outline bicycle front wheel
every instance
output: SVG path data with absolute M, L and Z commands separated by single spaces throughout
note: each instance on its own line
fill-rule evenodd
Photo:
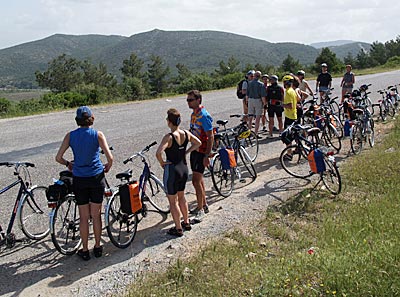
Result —
M 351 127 L 350 134 L 351 135 L 350 140 L 351 149 L 354 154 L 358 154 L 361 152 L 363 145 L 363 141 L 362 128 L 360 124 L 358 123 Z
M 30 193 L 25 195 L 21 202 L 21 206 L 19 212 L 19 218 L 20 226 L 24 234 L 29 238 L 33 240 L 39 240 L 44 238 L 48 235 L 50 231 L 48 217 L 48 208 L 47 203 L 46 192 L 47 188 L 43 186 L 39 186 L 28 190 Z
M 257 173 L 253 163 L 245 148 L 241 145 L 239 148 L 239 151 L 238 151 L 241 162 L 242 162 L 246 169 L 249 173 L 253 181 L 254 180 L 255 180 L 257 176 Z
M 259 144 L 257 136 L 254 131 L 251 131 L 250 135 L 246 138 L 241 141 L 242 146 L 243 145 L 247 152 L 252 162 L 254 162 L 256 159 L 258 155 L 259 149 Z
M 234 184 L 234 177 L 233 170 L 232 168 L 228 169 L 223 169 L 222 167 L 222 163 L 220 159 L 220 156 L 221 155 L 217 154 L 213 157 L 210 168 L 212 180 L 214 186 L 217 191 L 221 196 L 226 197 L 230 196 L 233 190 Z
M 78 206 L 75 201 L 75 197 L 73 195 L 69 195 L 65 200 L 58 204 L 56 208 L 52 212 L 50 216 L 50 224 L 51 238 L 54 245 L 59 252 L 65 255 L 73 255 L 78 249 L 81 243 L 81 240 L 79 228 L 80 218 L 79 213 Z
M 112 198 L 110 198 L 106 207 L 105 216 L 105 222 L 107 233 L 111 241 L 116 247 L 121 248 L 127 248 L 131 243 L 136 235 L 138 222 L 138 218 L 136 214 L 127 214 L 121 211 L 120 196 L 118 191 Z
M 340 132 L 338 131 L 343 131 L 343 130 L 339 128 L 339 130 L 330 123 L 326 125 L 324 130 L 323 133 L 323 138 L 326 144 L 331 147 L 335 149 L 338 153 L 340 151 L 342 144 L 341 146 L 341 141 Z M 342 134 L 343 136 L 343 132 L 341 132 Z
M 147 185 L 145 190 L 145 194 L 151 204 L 160 212 L 166 214 L 170 212 L 170 208 L 169 203 L 166 192 L 165 191 L 163 183 L 152 173 L 151 173 L 149 178 L 147 182 Z
M 290 145 L 285 148 L 282 152 L 279 159 L 282 167 L 286 172 L 294 177 L 299 178 L 306 178 L 312 175 L 314 173 L 310 169 L 309 163 L 307 158 L 308 154 L 308 150 L 301 146 L 294 145 Z
M 337 195 L 341 192 L 341 177 L 338 169 L 336 165 L 325 155 L 324 156 L 324 161 L 326 166 L 326 170 L 321 173 L 321 177 L 323 182 L 326 187 L 332 194 Z
M 373 147 L 375 143 L 375 139 L 374 126 L 374 121 L 371 117 L 369 120 L 369 127 L 367 127 L 367 136 L 370 147 Z

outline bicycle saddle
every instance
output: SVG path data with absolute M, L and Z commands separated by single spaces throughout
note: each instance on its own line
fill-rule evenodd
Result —
M 217 122 L 215 122 L 219 125 L 226 125 L 228 122 L 228 120 L 217 120 Z
M 307 130 L 307 134 L 311 136 L 315 136 L 319 134 L 321 132 L 320 128 L 316 127 L 312 127 L 314 128 L 311 128 Z
M 359 109 L 355 109 L 354 108 L 353 113 L 357 114 L 361 114 L 365 112 L 363 111 L 365 110 L 361 109 L 357 108 Z
M 124 179 L 129 180 L 132 176 L 132 170 L 130 169 L 126 171 L 121 173 L 118 173 L 116 176 L 117 179 Z

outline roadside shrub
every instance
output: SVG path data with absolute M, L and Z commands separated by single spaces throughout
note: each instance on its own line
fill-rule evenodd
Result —
M 141 100 L 145 99 L 146 89 L 144 86 L 143 82 L 140 78 L 134 77 L 128 77 L 127 79 L 126 77 L 122 85 L 122 92 L 125 97 L 128 101 Z
M 11 106 L 11 102 L 8 100 L 4 98 L 0 98 L 0 113 L 3 114 L 7 114 L 10 110 Z
M 214 83 L 215 88 L 219 89 L 236 86 L 240 80 L 241 80 L 244 78 L 244 74 L 240 72 L 235 72 L 237 73 L 233 73 L 222 76 L 217 78 Z
M 185 93 L 193 89 L 196 89 L 201 91 L 205 91 L 213 89 L 213 81 L 211 77 L 209 75 L 205 74 L 195 74 L 190 77 L 185 79 L 177 86 L 176 91 L 179 93 Z
M 385 64 L 384 66 L 389 67 L 395 67 L 400 66 L 400 56 L 394 56 L 390 58 L 389 58 Z

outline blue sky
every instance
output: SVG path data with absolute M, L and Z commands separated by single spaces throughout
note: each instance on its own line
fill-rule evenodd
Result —
M 44 38 L 56 33 L 81 35 L 86 34 L 120 35 L 127 36 L 155 29 L 168 30 L 215 30 L 235 33 L 273 42 L 295 42 L 307 44 L 316 42 L 345 39 L 369 42 L 378 41 L 384 42 L 400 35 L 400 1 L 354 0 L 333 0 L 327 1 L 307 0 L 276 0 L 244 1 L 232 0 L 228 1 L 218 0 L 150 0 L 146 1 L 138 0 L 18 0 L 9 1 L 2 0 L 0 35 L 0 49 L 27 42 Z

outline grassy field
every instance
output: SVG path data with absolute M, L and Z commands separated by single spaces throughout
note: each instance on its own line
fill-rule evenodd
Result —
M 210 244 L 189 260 L 179 260 L 164 273 L 152 275 L 136 281 L 129 291 L 129 296 L 321 296 L 400 296 L 400 185 L 399 181 L 400 169 L 400 120 L 397 120 L 391 133 L 376 147 L 350 159 L 340 168 L 345 186 L 343 193 L 335 198 L 323 193 L 305 191 L 282 204 L 272 207 L 266 211 L 265 218 L 248 230 L 235 230 Z
M 42 90 L 0 90 L 0 98 L 5 98 L 11 101 L 17 102 L 22 100 L 39 98 L 43 95 L 50 91 Z

